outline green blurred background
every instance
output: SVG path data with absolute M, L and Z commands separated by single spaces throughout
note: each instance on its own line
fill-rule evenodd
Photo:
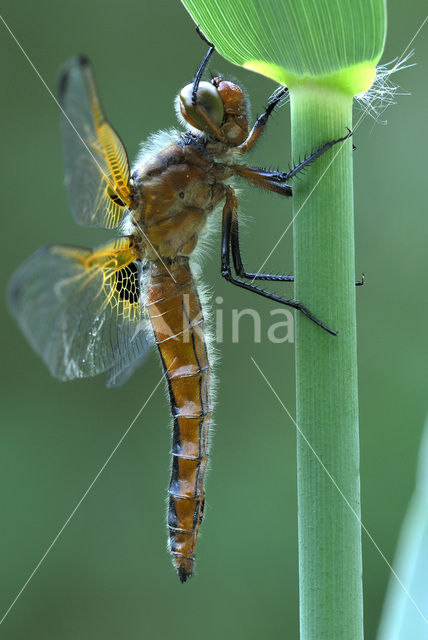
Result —
M 219 235 L 205 264 L 205 278 L 213 298 L 223 296 L 224 341 L 219 348 L 216 424 L 208 484 L 208 508 L 198 547 L 197 575 L 184 586 L 178 582 L 166 551 L 165 511 L 170 459 L 169 409 L 165 389 L 159 389 L 0 628 L 0 638 L 73 640 L 163 638 L 298 638 L 298 604 L 295 429 L 249 359 L 253 356 L 294 415 L 294 345 L 273 345 L 265 338 L 273 306 L 225 283 L 219 273 Z M 388 559 L 392 559 L 402 517 L 412 491 L 419 439 L 427 407 L 426 381 L 427 313 L 426 141 L 421 140 L 426 125 L 427 91 L 427 27 L 414 42 L 416 66 L 394 78 L 412 96 L 404 96 L 384 114 L 389 126 L 377 125 L 367 116 L 355 134 L 356 268 L 366 274 L 367 284 L 358 294 L 362 502 L 363 521 Z M 0 456 L 1 553 L 0 612 L 2 616 L 162 374 L 156 352 L 122 389 L 106 390 L 104 377 L 64 384 L 55 381 L 28 345 L 9 314 L 2 295 L 2 422 Z M 189 81 L 206 49 L 195 34 L 191 20 L 178 0 L 136 3 L 125 0 L 19 3 L 3 0 L 3 16 L 51 89 L 55 90 L 58 69 L 70 55 L 85 52 L 92 59 L 106 112 L 134 158 L 140 141 L 154 131 L 176 125 L 172 102 L 178 90 Z M 64 186 L 58 108 L 8 33 L 1 27 L 2 92 L 1 108 L 4 241 L 2 250 L 4 285 L 21 261 L 43 244 L 57 242 L 92 246 L 112 236 L 107 232 L 77 227 L 70 214 Z M 241 207 L 248 219 L 243 251 L 249 265 L 257 268 L 291 218 L 291 204 L 249 187 L 242 190 Z M 374 639 L 389 574 L 388 568 L 368 539 L 363 536 L 366 638 Z M 390 2 L 388 38 L 383 62 L 400 55 L 425 17 L 423 0 L 406 3 Z M 250 158 L 252 164 L 286 167 L 290 159 L 289 107 L 279 110 L 265 137 Z M 274 87 L 271 81 L 231 66 L 217 55 L 211 68 L 239 79 L 251 96 L 253 115 L 260 113 Z M 231 310 L 252 306 L 261 313 L 263 342 L 254 345 L 250 319 L 242 320 L 240 343 L 231 343 Z M 291 231 L 268 262 L 272 271 L 292 271 Z

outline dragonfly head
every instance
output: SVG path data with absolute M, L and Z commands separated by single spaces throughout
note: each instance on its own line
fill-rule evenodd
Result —
M 221 130 L 232 146 L 237 146 L 244 142 L 248 135 L 248 119 L 245 95 L 241 88 L 237 84 L 224 80 L 219 76 L 213 79 L 212 83 L 217 89 L 223 102 L 224 114 Z
M 237 146 L 245 140 L 248 134 L 248 120 L 244 94 L 239 86 L 231 82 L 223 80 L 221 76 L 217 76 L 210 82 L 203 81 L 198 84 L 196 106 L 193 99 L 193 83 L 186 85 L 182 90 L 178 98 L 179 111 L 185 121 L 200 132 L 204 132 L 211 137 L 215 137 L 213 130 L 198 112 L 198 108 L 202 107 L 210 119 L 220 130 L 223 136 L 228 142 L 230 146 Z

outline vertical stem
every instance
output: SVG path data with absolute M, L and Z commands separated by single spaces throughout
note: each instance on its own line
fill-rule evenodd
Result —
M 352 166 L 352 144 L 350 140 L 334 147 L 315 162 L 301 179 L 294 180 L 294 241 L 296 288 L 295 297 L 328 326 L 339 331 L 337 338 L 328 334 L 300 314 L 296 313 L 296 354 L 297 424 L 342 492 L 342 496 L 302 436 L 298 433 L 297 444 L 298 468 L 298 507 L 301 640 L 362 640 L 363 634 L 362 580 L 359 461 L 354 246 Z M 343 136 L 352 121 L 352 97 L 333 89 L 305 86 L 291 90 L 293 159 L 303 157 L 326 141 Z M 346 503 L 344 497 L 348 500 L 357 517 Z

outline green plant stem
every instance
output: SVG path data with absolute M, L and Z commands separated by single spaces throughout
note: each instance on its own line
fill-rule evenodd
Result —
M 340 332 L 335 338 L 315 325 L 300 313 L 296 313 L 296 354 L 297 424 L 304 436 L 298 434 L 297 444 L 298 466 L 298 507 L 301 640 L 362 640 L 363 634 L 362 581 L 359 458 L 356 337 L 352 162 L 352 141 L 334 147 L 315 162 L 300 180 L 294 180 L 294 241 L 296 288 L 295 297 L 329 327 Z M 293 159 L 302 158 L 325 142 L 343 136 L 352 121 L 352 97 L 339 91 L 306 85 L 292 88 L 291 100 Z M 305 438 L 322 461 L 323 468 Z

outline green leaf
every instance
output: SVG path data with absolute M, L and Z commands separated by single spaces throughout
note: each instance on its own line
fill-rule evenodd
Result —
M 289 86 L 315 80 L 321 84 L 339 87 L 353 94 L 367 90 L 373 82 L 376 64 L 382 54 L 386 31 L 386 19 L 385 0 L 181 0 L 208 39 L 214 43 L 219 53 L 233 63 L 251 69 Z

